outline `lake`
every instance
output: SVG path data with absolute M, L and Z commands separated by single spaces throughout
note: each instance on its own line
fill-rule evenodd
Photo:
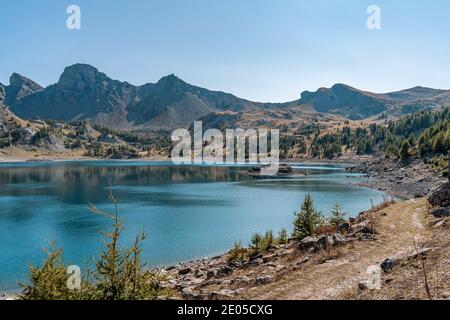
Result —
M 145 261 L 152 266 L 168 265 L 222 253 L 231 248 L 237 240 L 246 245 L 254 232 L 263 232 L 271 228 L 276 232 L 283 227 L 291 231 L 294 211 L 298 209 L 305 195 L 310 192 L 318 209 L 326 216 L 338 200 L 351 217 L 383 200 L 383 192 L 355 186 L 354 183 L 364 179 L 360 175 L 347 173 L 343 165 L 303 164 L 293 165 L 295 173 L 307 175 L 293 178 L 252 179 L 238 173 L 242 168 L 234 166 L 174 166 L 169 162 L 89 161 L 69 161 L 65 162 L 31 163 L 0 163 L 0 291 L 17 290 L 17 282 L 26 280 L 27 266 L 39 264 L 45 256 L 41 249 L 53 240 L 64 249 L 65 259 L 68 263 L 83 266 L 98 252 L 103 238 L 97 231 L 109 228 L 109 221 L 87 210 L 88 204 L 92 203 L 102 209 L 113 210 L 108 195 L 111 188 L 119 203 L 120 214 L 125 223 L 124 241 L 128 243 L 133 240 L 137 232 L 144 230 L 149 235 L 143 245 Z

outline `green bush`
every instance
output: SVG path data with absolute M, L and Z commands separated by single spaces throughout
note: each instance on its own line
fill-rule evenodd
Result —
M 233 249 L 230 250 L 227 257 L 227 261 L 228 263 L 235 262 L 242 262 L 246 259 L 248 254 L 246 249 L 241 246 L 241 242 L 236 242 L 234 245 Z

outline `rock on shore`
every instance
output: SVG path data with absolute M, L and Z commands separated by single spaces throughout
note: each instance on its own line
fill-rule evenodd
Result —
M 365 214 L 362 213 L 350 223 L 346 223 L 346 227 L 341 227 L 342 233 L 324 234 L 313 237 L 308 237 L 302 240 L 290 239 L 287 244 L 273 246 L 266 252 L 251 258 L 247 258 L 241 261 L 228 261 L 228 254 L 221 255 L 192 262 L 184 263 L 169 267 L 163 271 L 170 275 L 169 286 L 177 293 L 176 298 L 199 300 L 232 299 L 240 296 L 244 291 L 259 287 L 275 281 L 288 274 L 301 268 L 308 262 L 333 250 L 355 241 L 371 241 L 376 239 L 376 234 L 370 227 Z

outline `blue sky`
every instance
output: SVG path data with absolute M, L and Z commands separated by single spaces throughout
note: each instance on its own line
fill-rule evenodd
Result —
M 211 89 L 226 91 L 250 100 L 278 102 L 297 99 L 303 90 L 311 90 L 341 82 L 366 90 L 384 92 L 420 85 L 441 88 L 450 88 L 450 2 L 446 0 L 370 0 L 171 0 L 0 0 L 0 82 L 7 84 L 11 72 L 18 72 L 44 85 L 55 83 L 65 66 L 79 62 L 92 64 L 113 78 L 139 85 L 148 82 L 155 82 L 162 76 L 173 73 L 188 82 Z M 382 30 L 371 31 L 366 28 L 366 9 L 371 3 L 381 7 Z M 68 30 L 66 26 L 66 8 L 72 4 L 80 5 L 82 15 L 82 30 Z

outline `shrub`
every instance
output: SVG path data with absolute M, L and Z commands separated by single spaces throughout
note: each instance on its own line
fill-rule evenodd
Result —
M 253 234 L 250 245 L 250 256 L 253 257 L 259 254 L 266 252 L 272 247 L 276 244 L 279 243 L 279 239 L 275 238 L 273 232 L 274 231 L 269 230 L 263 235 L 262 235 L 258 233 Z
M 241 246 L 241 242 L 236 242 L 234 245 L 233 249 L 230 250 L 227 257 L 227 262 L 230 263 L 235 261 L 239 262 L 243 262 L 246 259 L 247 255 L 247 250 Z
M 323 225 L 324 221 L 323 217 L 319 211 L 314 208 L 313 200 L 310 194 L 307 194 L 299 212 L 295 212 L 294 229 L 293 236 L 298 239 L 302 239 L 308 236 L 312 236 L 316 230 L 319 226 Z

